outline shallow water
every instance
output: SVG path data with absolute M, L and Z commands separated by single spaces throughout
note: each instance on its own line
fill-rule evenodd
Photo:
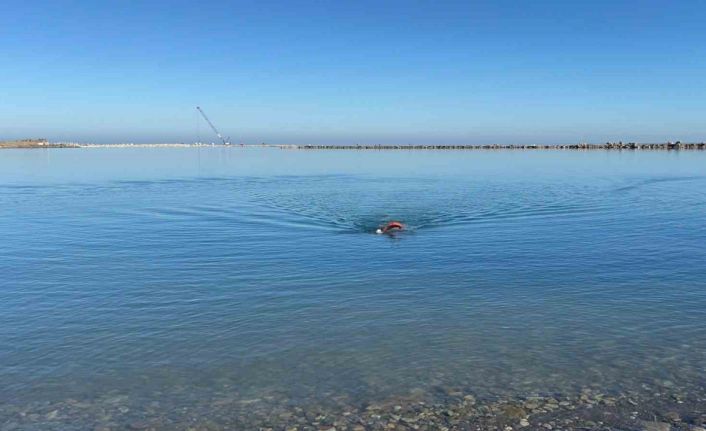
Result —
M 295 404 L 328 403 L 337 396 L 358 403 L 455 387 L 485 399 L 578 391 L 589 386 L 612 394 L 663 385 L 703 395 L 706 369 L 706 152 L 469 151 L 465 152 L 315 152 L 259 149 L 154 149 L 4 150 L 0 159 L 0 401 L 17 403 L 54 402 L 69 398 L 92 400 L 116 394 L 175 407 L 225 395 L 246 401 L 276 395 L 277 401 Z M 393 237 L 373 234 L 376 227 L 390 218 L 404 221 L 410 229 Z

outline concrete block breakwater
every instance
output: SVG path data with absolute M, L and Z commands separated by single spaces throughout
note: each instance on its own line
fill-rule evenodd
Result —
M 684 143 L 678 142 L 674 143 L 670 142 L 666 143 L 619 143 L 589 144 L 585 143 L 577 144 L 555 145 L 312 145 L 280 146 L 283 148 L 290 148 L 316 150 L 706 150 L 706 143 Z

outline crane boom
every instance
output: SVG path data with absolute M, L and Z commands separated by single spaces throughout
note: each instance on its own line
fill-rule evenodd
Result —
M 198 106 L 196 108 L 200 113 L 208 124 L 224 145 L 229 145 L 229 143 L 222 136 L 206 115 L 202 109 Z

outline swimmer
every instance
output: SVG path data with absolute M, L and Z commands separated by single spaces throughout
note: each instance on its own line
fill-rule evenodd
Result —
M 391 221 L 376 230 L 376 234 L 391 233 L 395 231 L 399 231 L 404 230 L 404 226 L 401 222 L 395 221 Z

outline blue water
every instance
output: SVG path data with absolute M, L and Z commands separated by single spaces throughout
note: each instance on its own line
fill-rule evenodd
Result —
M 609 152 L 547 151 L 387 152 L 196 148 L 134 149 L 2 150 L 0 158 L 0 401 L 30 402 L 68 398 L 95 399 L 114 393 L 179 405 L 218 393 L 248 399 L 277 394 L 292 403 L 324 401 L 336 394 L 355 400 L 372 400 L 413 391 L 431 393 L 438 387 L 461 387 L 483 397 L 576 391 L 589 385 L 607 391 L 624 391 L 665 383 L 699 391 L 706 381 L 706 152 Z M 404 221 L 410 229 L 393 237 L 374 235 L 375 228 L 390 218 Z

